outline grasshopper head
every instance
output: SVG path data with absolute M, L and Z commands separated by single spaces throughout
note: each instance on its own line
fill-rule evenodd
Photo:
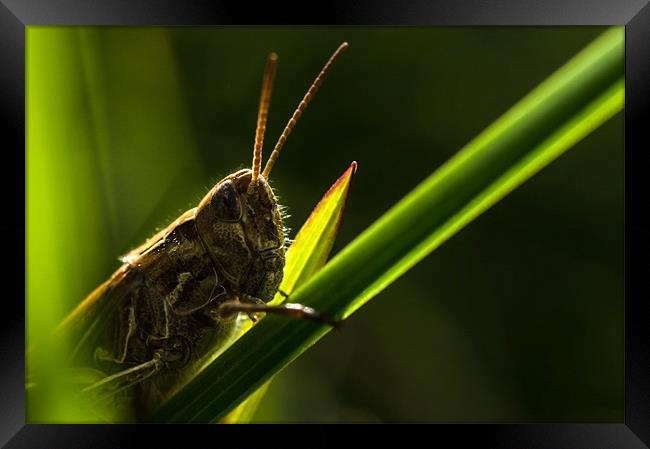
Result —
M 248 169 L 243 169 L 231 175 L 219 184 L 216 193 L 217 204 L 225 205 L 226 201 L 231 201 L 228 207 L 230 212 L 238 208 L 236 202 L 229 199 L 236 190 L 240 211 L 240 221 L 246 237 L 255 251 L 261 253 L 267 251 L 281 248 L 284 244 L 284 238 L 283 225 L 276 198 L 266 179 L 262 176 L 258 177 L 257 182 L 251 183 L 252 171 Z M 225 211 L 224 207 L 220 208 Z
M 251 187 L 252 170 L 244 169 L 228 176 L 215 185 L 199 204 L 196 214 L 196 222 L 201 237 L 222 275 L 229 281 L 233 289 L 267 301 L 272 299 L 281 281 L 284 264 L 284 240 L 283 225 L 275 197 L 265 178 L 259 177 L 256 183 Z

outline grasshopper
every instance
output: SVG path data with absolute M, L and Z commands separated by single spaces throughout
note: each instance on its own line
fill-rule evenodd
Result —
M 285 261 L 285 239 L 283 222 L 276 198 L 268 182 L 271 171 L 288 136 L 337 59 L 348 45 L 344 43 L 338 47 L 317 76 L 290 119 L 262 170 L 262 148 L 277 59 L 275 52 L 269 55 L 264 69 L 251 169 L 242 169 L 223 178 L 205 196 L 197 206 L 187 211 L 143 244 L 121 258 L 123 264 L 112 276 L 93 291 L 61 324 L 74 346 L 71 358 L 101 374 L 100 379 L 83 389 L 85 394 L 128 401 L 136 416 L 146 416 L 162 403 L 179 383 L 180 373 L 190 366 L 195 366 L 235 329 L 239 312 L 246 314 L 254 321 L 259 313 L 274 313 L 331 324 L 337 324 L 314 309 L 298 304 L 269 305 L 281 283 Z

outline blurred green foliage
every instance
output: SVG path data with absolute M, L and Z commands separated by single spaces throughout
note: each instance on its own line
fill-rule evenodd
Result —
M 280 58 L 267 131 L 267 152 L 325 59 L 343 39 L 351 44 L 287 142 L 271 180 L 292 216 L 287 225 L 298 229 L 333 178 L 354 158 L 360 165 L 334 253 L 536 85 L 604 30 L 598 27 L 425 28 L 65 28 L 29 27 L 27 33 L 27 308 L 29 344 L 41 341 L 69 310 L 118 266 L 117 258 L 197 202 L 215 180 L 250 162 L 262 69 L 267 53 L 277 51 Z M 623 117 L 619 114 L 416 266 L 351 319 L 342 331 L 332 333 L 276 377 L 255 419 L 262 421 L 623 421 Z M 46 419 L 48 403 L 28 400 L 28 421 Z M 28 360 L 28 370 L 40 368 Z

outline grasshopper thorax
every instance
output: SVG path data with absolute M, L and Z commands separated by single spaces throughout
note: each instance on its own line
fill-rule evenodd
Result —
M 251 187 L 252 170 L 244 169 L 227 176 L 215 185 L 199 204 L 196 213 L 196 222 L 200 237 L 215 264 L 235 294 L 243 293 L 263 300 L 267 302 L 272 299 L 281 282 L 284 265 L 284 239 L 283 224 L 275 196 L 266 179 L 261 175 Z

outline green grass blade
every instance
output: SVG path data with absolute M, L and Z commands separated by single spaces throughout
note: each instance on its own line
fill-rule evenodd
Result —
M 309 281 L 292 294 L 292 301 L 301 302 L 334 316 L 348 316 L 476 217 L 622 109 L 624 102 L 623 73 L 624 32 L 622 28 L 614 28 L 607 31 L 552 75 L 473 140 L 351 243 Z M 154 419 L 163 421 L 207 422 L 225 414 L 329 331 L 327 327 L 304 321 L 289 321 L 276 317 L 268 317 L 220 356 L 197 380 L 202 389 L 190 389 L 182 394 L 188 401 L 170 401 Z
M 286 254 L 285 268 L 280 290 L 289 294 L 313 276 L 325 263 L 330 253 L 337 235 L 346 205 L 352 178 L 357 169 L 354 161 L 323 196 L 297 234 L 293 242 L 289 247 Z M 250 421 L 270 382 L 269 380 L 246 400 L 224 418 L 222 422 L 239 423 Z M 284 301 L 284 296 L 278 293 L 271 304 L 278 304 Z M 180 397 L 173 400 L 182 402 L 188 399 Z M 251 326 L 248 320 L 248 326 L 241 331 L 246 332 Z
M 287 251 L 285 268 L 282 282 L 280 288 L 283 292 L 290 294 L 315 274 L 325 263 L 330 253 L 339 228 L 348 197 L 350 184 L 357 167 L 356 161 L 352 163 L 330 188 L 316 206 L 298 233 Z M 278 293 L 274 299 L 273 303 L 281 303 L 285 297 Z

